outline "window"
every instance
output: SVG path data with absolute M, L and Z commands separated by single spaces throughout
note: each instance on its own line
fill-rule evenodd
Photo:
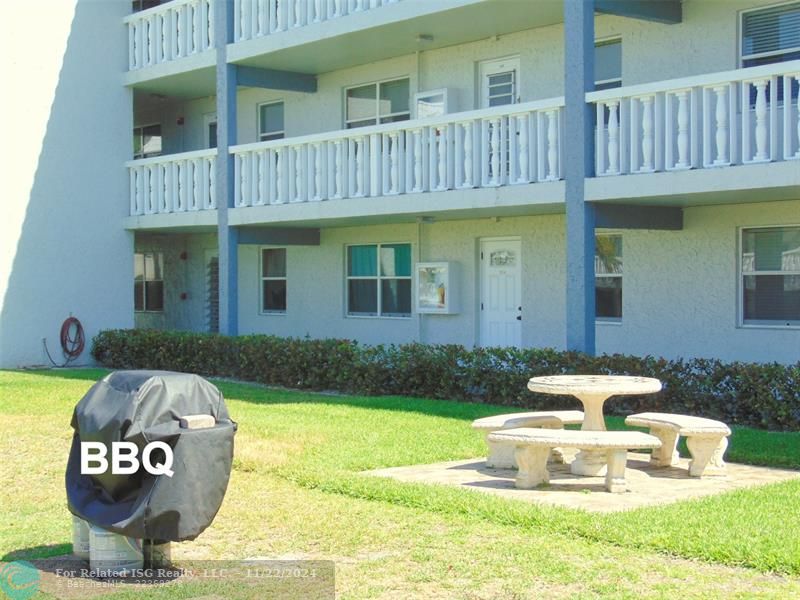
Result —
M 431 117 L 437 117 L 445 115 L 449 112 L 448 99 L 448 89 L 440 89 L 438 90 L 420 92 L 414 95 L 415 117 L 419 119 Z
M 604 320 L 621 320 L 622 314 L 623 257 L 622 252 L 622 236 L 617 235 L 596 236 L 595 273 L 596 318 Z
M 800 226 L 744 229 L 741 234 L 741 258 L 742 320 L 744 324 L 783 326 L 800 326 Z
M 217 132 L 218 128 L 217 123 L 217 117 L 216 113 L 208 113 L 203 115 L 203 119 L 205 131 L 205 142 L 207 148 L 217 148 Z
M 478 66 L 480 81 L 481 101 L 479 105 L 483 108 L 513 104 L 519 102 L 519 84 L 520 62 L 519 57 L 510 57 L 502 59 L 479 62 Z
M 267 141 L 280 139 L 284 138 L 284 102 L 272 102 L 259 105 L 259 137 L 260 141 Z
M 217 121 L 213 121 L 207 124 L 207 148 L 217 148 L 217 127 Z
M 347 247 L 347 314 L 354 316 L 411 317 L 411 244 L 374 244 Z
M 157 124 L 139 127 L 135 127 L 133 131 L 133 153 L 134 159 L 144 158 L 161 155 L 162 151 L 162 147 L 161 124 Z
M 262 300 L 261 305 L 263 313 L 286 313 L 287 284 L 286 253 L 286 248 L 272 248 L 270 249 L 262 249 L 261 257 Z
M 794 1 L 754 10 L 743 11 L 741 18 L 741 62 L 744 67 L 794 60 L 800 58 L 800 2 Z
M 163 253 L 134 253 L 134 310 L 138 312 L 163 312 L 164 308 Z
M 496 73 L 488 75 L 486 80 L 487 92 L 487 100 L 488 106 L 497 106 L 513 104 L 516 98 L 517 80 L 517 73 L 514 69 L 503 73 Z
M 621 87 L 622 83 L 622 43 L 620 39 L 612 39 L 595 42 L 595 89 L 600 90 Z
M 132 0 L 132 12 L 136 12 L 158 6 L 161 4 L 162 0 Z
M 388 123 L 408 120 L 410 115 L 409 78 L 405 78 L 375 83 L 346 89 L 346 106 L 345 125 L 347 129 L 384 123 Z

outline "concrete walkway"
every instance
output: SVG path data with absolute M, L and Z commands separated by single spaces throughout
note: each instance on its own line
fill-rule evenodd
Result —
M 629 492 L 621 494 L 611 494 L 605 491 L 605 478 L 575 476 L 568 471 L 575 452 L 565 449 L 565 464 L 549 464 L 550 484 L 533 490 L 519 490 L 514 487 L 515 470 L 485 468 L 485 458 L 454 461 L 425 465 L 388 468 L 365 472 L 366 475 L 388 477 L 407 482 L 427 483 L 457 486 L 514 499 L 568 507 L 597 512 L 611 512 L 671 503 L 686 499 L 712 495 L 732 490 L 777 482 L 800 477 L 800 471 L 787 470 L 727 463 L 728 474 L 724 477 L 692 478 L 688 477 L 688 459 L 681 459 L 679 466 L 667 468 L 651 468 L 648 454 L 629 453 L 626 474 Z

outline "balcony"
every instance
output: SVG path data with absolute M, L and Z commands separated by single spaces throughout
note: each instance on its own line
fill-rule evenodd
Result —
M 199 54 L 212 48 L 214 44 L 214 28 L 212 0 L 172 0 L 174 1 L 128 15 L 124 20 L 128 30 L 129 50 L 129 70 L 135 70 L 156 65 Z
M 237 146 L 231 149 L 235 157 L 235 207 L 241 207 L 384 196 L 525 184 L 542 181 L 557 181 L 561 175 L 560 143 L 563 99 L 555 99 L 455 114 L 442 118 L 433 118 L 339 131 L 326 134 Z
M 560 2 L 540 2 L 533 11 L 529 3 L 498 0 L 236 0 L 233 6 L 233 38 L 227 49 L 228 61 L 237 65 L 315 75 L 399 56 L 410 55 L 421 49 L 432 50 L 561 22 L 563 9 Z M 211 0 L 173 0 L 164 4 L 129 15 L 124 20 L 128 31 L 129 63 L 124 83 L 138 90 L 181 98 L 209 96 L 215 93 L 214 17 Z
M 598 130 L 596 144 L 596 173 L 600 176 L 723 167 L 739 164 L 751 164 L 800 158 L 800 107 L 797 90 L 800 83 L 800 60 L 759 67 L 595 92 L 587 95 L 587 100 L 596 106 L 597 122 L 606 122 L 607 126 Z
M 453 217 L 563 211 L 562 150 L 564 118 L 563 97 L 442 116 L 231 147 L 235 165 L 232 225 L 260 222 L 322 222 L 343 216 L 350 218 L 448 213 Z M 589 93 L 586 100 L 594 106 L 600 124 L 595 133 L 595 177 L 586 181 L 588 201 L 634 201 L 676 205 L 796 198 L 800 192 L 800 60 Z M 216 149 L 127 162 L 131 177 L 131 216 L 202 213 L 214 211 L 214 167 Z
M 800 60 L 594 92 L 587 95 L 587 101 L 595 105 L 597 122 L 605 125 L 596 129 L 595 150 L 595 171 L 598 177 L 587 185 L 587 197 L 593 200 L 609 200 L 647 196 L 659 201 L 682 193 L 713 194 L 755 189 L 763 190 L 762 199 L 781 199 L 798 196 L 800 179 L 800 157 Z M 647 177 L 619 177 L 650 173 Z M 727 168 L 726 175 L 718 170 Z
M 211 0 L 176 0 L 132 14 L 123 19 L 128 28 L 129 50 L 129 71 L 168 62 L 197 54 L 214 47 L 214 20 Z M 234 0 L 234 43 L 286 31 L 362 12 L 402 1 L 392 0 Z
M 239 42 L 286 31 L 351 15 L 399 2 L 402 0 L 290 0 L 286 1 L 276 0 L 234 0 L 234 42 Z
M 210 149 L 165 156 L 140 159 L 126 162 L 130 179 L 130 213 L 131 217 L 151 215 L 184 215 L 179 219 L 173 219 L 173 224 L 213 226 L 216 222 L 215 177 L 217 149 Z

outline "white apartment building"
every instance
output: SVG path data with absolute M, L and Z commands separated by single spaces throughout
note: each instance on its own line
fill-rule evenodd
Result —
M 591 352 L 794 363 L 800 354 L 800 0 L 139 0 L 36 1 L 3 7 L 4 69 L 11 77 L 12 144 L 4 149 L 7 218 L 0 247 L 0 367 L 43 363 L 42 338 L 54 347 L 61 322 L 71 314 L 81 319 L 89 336 L 104 328 L 134 327 L 357 340 L 367 344 L 412 342 L 581 349 Z

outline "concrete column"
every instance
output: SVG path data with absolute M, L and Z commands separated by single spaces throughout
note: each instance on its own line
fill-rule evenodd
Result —
M 226 46 L 233 38 L 233 0 L 214 0 L 216 68 L 217 132 L 216 198 L 218 221 L 217 225 L 219 260 L 219 330 L 222 335 L 238 335 L 238 231 L 228 225 L 228 210 L 232 206 L 234 195 L 234 162 L 228 148 L 237 143 L 237 77 L 236 66 L 227 64 Z
M 585 93 L 594 89 L 594 0 L 564 0 L 565 54 L 565 116 L 564 165 L 566 208 L 566 349 L 595 354 L 595 347 L 594 206 L 585 202 L 585 178 L 593 175 L 594 153 L 593 117 L 591 107 L 585 102 Z

